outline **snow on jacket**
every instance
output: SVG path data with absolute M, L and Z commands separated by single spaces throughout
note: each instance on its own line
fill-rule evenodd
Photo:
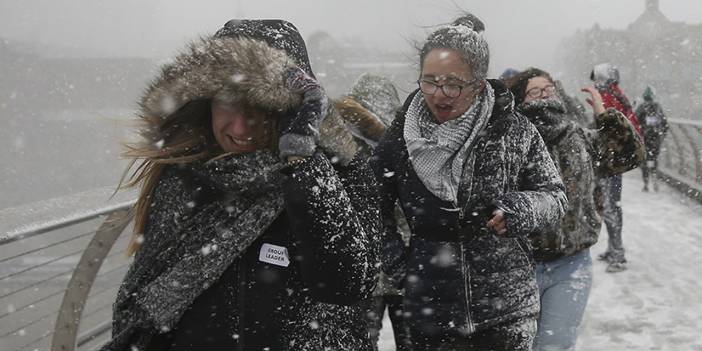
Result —
M 540 262 L 546 262 L 582 251 L 596 243 L 601 229 L 602 221 L 603 199 L 599 183 L 599 179 L 622 173 L 634 168 L 640 163 L 644 155 L 643 146 L 633 127 L 620 112 L 612 108 L 595 117 L 596 129 L 589 129 L 578 125 L 565 115 L 568 113 L 560 101 L 539 100 L 521 105 L 517 108 L 537 127 L 564 182 L 569 205 L 558 228 L 535 233 L 530 237 L 534 250 L 534 258 Z
M 470 183 L 463 185 L 472 187 L 470 197 L 459 203 L 458 209 L 450 202 L 441 200 L 430 192 L 419 179 L 410 162 L 403 134 L 405 112 L 415 93 L 411 95 L 376 149 L 371 164 L 381 187 L 381 209 L 385 226 L 382 260 L 384 271 L 391 273 L 396 283 L 405 285 L 405 309 L 411 328 L 427 333 L 457 333 L 465 335 L 500 323 L 538 315 L 539 301 L 531 249 L 527 236 L 559 222 L 567 205 L 563 184 L 538 132 L 527 119 L 514 111 L 512 95 L 501 82 L 489 80 L 489 84 L 494 88 L 496 100 L 493 112 L 483 134 L 476 143 L 474 174 Z M 392 215 L 394 206 L 398 199 L 411 228 L 410 247 L 405 247 Z M 508 234 L 499 236 L 485 227 L 493 209 L 500 207 L 506 212 Z

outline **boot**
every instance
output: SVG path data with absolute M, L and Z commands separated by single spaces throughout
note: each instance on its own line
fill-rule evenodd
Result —
M 611 262 L 606 269 L 607 274 L 608 273 L 614 273 L 621 272 L 627 269 L 626 262 L 624 261 L 622 262 Z

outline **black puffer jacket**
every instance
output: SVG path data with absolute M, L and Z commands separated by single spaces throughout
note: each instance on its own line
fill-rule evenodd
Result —
M 467 334 L 499 323 L 536 315 L 539 310 L 539 297 L 527 235 L 558 223 L 567 205 L 563 185 L 540 136 L 532 124 L 513 110 L 511 93 L 499 82 L 490 80 L 489 84 L 495 89 L 496 100 L 492 115 L 485 130 L 476 145 L 476 157 L 470 198 L 459 203 L 459 208 L 434 196 L 418 178 L 409 160 L 403 135 L 404 111 L 399 114 L 376 149 L 371 164 L 381 185 L 381 209 L 386 227 L 382 259 L 385 271 L 393 273 L 396 282 L 405 278 L 405 308 L 412 328 L 423 333 Z M 409 248 L 405 248 L 392 217 L 393 206 L 398 199 L 407 217 L 412 234 Z M 485 224 L 497 206 L 506 211 L 508 234 L 499 236 L 486 230 Z M 411 95 L 404 109 L 408 107 Z

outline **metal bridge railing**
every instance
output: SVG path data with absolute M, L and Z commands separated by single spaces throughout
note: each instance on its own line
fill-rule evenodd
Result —
M 103 201 L 110 195 L 104 190 L 18 208 L 0 210 L 0 282 L 0 350 L 92 350 L 100 346 L 110 335 L 111 308 L 116 292 L 130 261 L 123 253 L 130 235 L 122 235 L 129 222 L 127 214 L 133 204 L 132 195 L 127 194 L 108 202 Z M 92 210 L 83 208 L 97 204 Z
M 661 153 L 659 157 L 659 170 L 662 177 L 669 183 L 690 197 L 702 202 L 702 122 L 689 120 L 669 119 L 670 128 L 666 137 L 663 142 Z

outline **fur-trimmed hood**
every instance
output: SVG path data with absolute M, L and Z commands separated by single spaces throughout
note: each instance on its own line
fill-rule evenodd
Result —
M 284 112 L 293 109 L 301 103 L 302 97 L 286 88 L 282 74 L 287 68 L 298 65 L 285 51 L 271 47 L 266 42 L 243 37 L 202 37 L 191 43 L 169 63 L 162 67 L 160 72 L 147 88 L 139 101 L 139 113 L 146 125 L 141 131 L 147 143 L 155 143 L 162 138 L 158 128 L 170 115 L 190 102 L 195 100 L 214 99 L 229 102 L 245 101 L 249 105 L 267 110 Z M 320 129 L 320 145 L 329 155 L 338 157 L 342 164 L 347 164 L 355 155 L 358 148 L 340 116 L 330 107 Z
M 272 48 L 263 42 L 247 38 L 209 37 L 190 43 L 185 51 L 176 56 L 172 62 L 165 65 L 158 76 L 153 80 L 142 97 L 139 104 L 142 117 L 156 117 L 165 118 L 191 101 L 202 99 L 217 99 L 230 102 L 245 101 L 250 105 L 273 111 L 284 111 L 290 109 L 301 101 L 301 97 L 291 92 L 284 86 L 283 73 L 285 69 L 296 64 L 281 50 Z

